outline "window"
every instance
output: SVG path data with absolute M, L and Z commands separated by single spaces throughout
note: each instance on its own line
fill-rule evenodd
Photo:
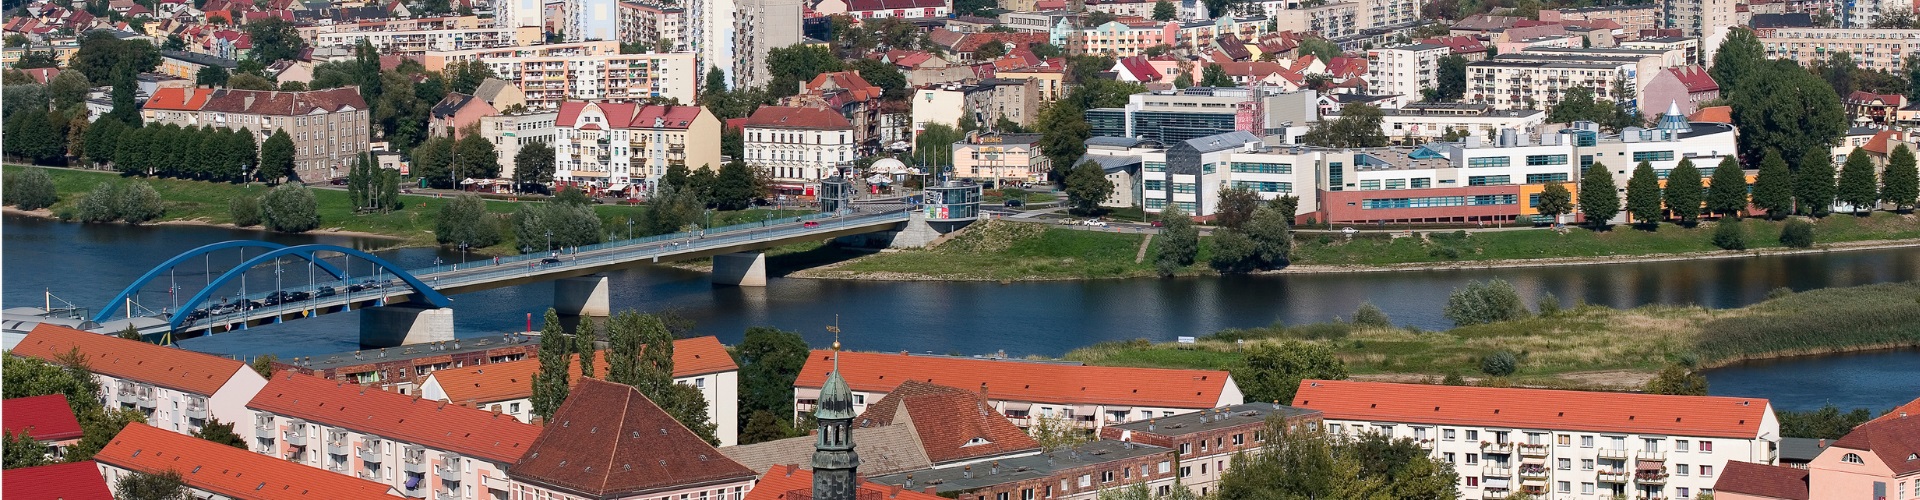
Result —
M 1427 188 L 1431 187 L 1431 178 L 1414 178 L 1410 180 L 1412 188 L 1417 189 Z
M 1698 443 L 1698 450 L 1700 453 L 1709 454 L 1713 452 L 1713 442 L 1709 440 L 1700 440 Z
M 1381 180 L 1360 180 L 1359 184 L 1360 190 L 1377 190 L 1381 189 Z
M 1405 189 L 1406 185 L 1406 179 L 1389 179 L 1385 181 L 1385 188 L 1389 190 Z
M 1457 463 L 1455 460 L 1455 453 L 1448 452 L 1443 454 L 1445 462 L 1450 464 Z
M 1143 168 L 1147 172 L 1166 172 L 1166 162 L 1144 162 Z
M 1456 429 L 1443 429 L 1443 439 L 1447 441 L 1451 441 L 1455 440 L 1456 436 Z
M 1087 487 L 1091 485 L 1091 474 L 1084 474 L 1079 476 L 1078 481 L 1078 485 L 1081 487 Z
M 1581 464 L 1582 470 L 1586 470 L 1590 471 L 1595 469 L 1595 459 L 1582 459 Z
M 1594 447 L 1594 436 L 1586 435 L 1581 437 L 1581 447 L 1586 448 L 1590 448 Z
M 1557 461 L 1557 470 L 1571 470 L 1571 459 L 1565 458 L 1558 458 Z
M 1106 471 L 1102 473 L 1102 483 L 1109 483 L 1113 482 L 1114 478 L 1114 473 L 1111 471 Z
M 1581 494 L 1591 495 L 1595 493 L 1595 483 L 1587 482 L 1583 482 L 1581 486 Z
M 1170 461 L 1161 461 L 1158 465 L 1158 473 L 1163 474 L 1170 472 Z
M 1468 441 L 1475 441 L 1479 439 L 1479 430 L 1465 430 L 1466 434 L 1465 439 Z
M 1150 191 L 1165 191 L 1165 181 L 1159 180 L 1145 180 L 1143 183 L 1143 189 Z
M 1690 489 L 1686 487 L 1677 487 L 1676 490 L 1676 498 L 1690 498 Z
M 1559 155 L 1530 155 L 1526 157 L 1526 164 L 1529 166 L 1539 166 L 1566 165 L 1568 162 L 1568 155 L 1561 154 Z
M 1549 174 L 1526 174 L 1526 180 L 1528 184 L 1542 184 L 1552 182 L 1558 182 L 1562 183 L 1570 181 L 1568 173 L 1551 173 Z
M 854 404 L 864 404 L 864 395 L 860 394 L 856 394 L 852 397 L 854 397 Z
M 1857 464 L 1863 464 L 1863 461 L 1859 455 L 1852 453 L 1848 453 L 1842 456 L 1842 463 Z
M 1557 481 L 1556 483 L 1557 489 L 1555 490 L 1564 493 L 1571 493 L 1571 485 L 1569 481 Z
M 1287 163 L 1260 163 L 1234 162 L 1230 164 L 1230 171 L 1236 173 L 1282 174 L 1292 174 L 1292 165 Z
M 1560 434 L 1556 436 L 1556 446 L 1571 446 L 1571 435 Z
M 1174 193 L 1191 194 L 1197 192 L 1196 184 L 1192 183 L 1186 183 L 1174 182 L 1172 192 Z
M 1465 477 L 1466 487 L 1478 487 L 1480 478 L 1476 476 L 1469 476 Z
M 1497 167 L 1505 167 L 1511 164 L 1509 157 L 1499 156 L 1501 157 L 1488 157 L 1470 158 L 1468 161 L 1468 168 Z
M 1675 464 L 1675 474 L 1681 476 L 1685 476 L 1689 475 L 1689 465 L 1685 464 Z
M 1687 440 L 1676 440 L 1675 447 L 1675 452 L 1688 452 L 1690 449 L 1690 442 Z
M 520 411 L 521 403 L 515 402 L 509 404 L 509 413 L 517 415 Z
M 1650 452 L 1656 452 L 1660 451 L 1660 444 L 1661 440 L 1656 438 L 1643 438 L 1643 451 Z
M 1709 465 L 1698 465 L 1698 475 L 1701 477 L 1713 477 L 1713 466 Z
M 1475 465 L 1479 463 L 1480 454 L 1474 453 L 1466 453 L 1465 456 L 1465 463 L 1468 465 Z
M 1632 161 L 1637 163 L 1643 161 L 1669 161 L 1673 160 L 1675 156 L 1673 151 L 1643 151 L 1632 153 Z
M 1499 185 L 1510 184 L 1511 178 L 1507 175 L 1500 175 L 1496 176 L 1470 176 L 1467 183 L 1472 186 Z

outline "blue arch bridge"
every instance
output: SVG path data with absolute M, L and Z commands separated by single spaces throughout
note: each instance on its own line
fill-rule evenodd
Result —
M 146 336 L 176 340 L 341 312 L 360 311 L 361 344 L 370 348 L 453 340 L 453 294 L 546 281 L 555 282 L 555 306 L 562 314 L 604 316 L 610 312 L 607 279 L 600 273 L 645 264 L 712 257 L 715 285 L 764 286 L 766 282 L 764 249 L 792 243 L 861 235 L 871 241 L 897 244 L 926 226 L 919 213 L 901 204 L 871 204 L 828 213 L 624 240 L 473 262 L 407 269 L 369 253 L 336 245 L 316 244 L 289 246 L 262 241 L 236 240 L 206 245 L 167 259 L 133 282 L 89 318 L 97 331 L 119 331 L 131 325 Z M 189 296 L 180 288 L 175 268 L 189 263 L 209 262 L 215 252 L 241 252 L 241 262 L 226 271 L 207 270 L 203 286 Z M 173 297 L 188 296 L 183 301 L 150 307 L 139 302 L 140 293 L 150 286 L 165 286 Z M 273 268 L 274 280 L 247 279 L 248 270 Z

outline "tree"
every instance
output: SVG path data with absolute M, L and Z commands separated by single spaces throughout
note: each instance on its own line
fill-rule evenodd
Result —
M 1111 180 L 1107 179 L 1103 168 L 1096 162 L 1088 160 L 1074 167 L 1065 180 L 1066 190 L 1070 203 L 1078 213 L 1087 214 L 1094 213 L 1105 200 L 1114 193 L 1115 188 Z
M 48 207 L 59 201 L 57 189 L 44 169 L 36 168 L 24 168 L 19 173 L 7 175 L 4 184 L 4 202 L 26 211 L 30 211 Z
M 489 65 L 479 59 L 465 62 L 449 62 L 441 72 L 447 80 L 450 92 L 472 95 L 485 80 L 496 76 Z
M 278 182 L 293 175 L 294 169 L 295 148 L 290 135 L 283 128 L 278 130 L 261 145 L 259 155 L 258 176 L 261 180 L 271 183 Z
M 669 403 L 662 407 L 678 421 L 709 444 L 716 446 L 720 444 L 716 434 L 716 425 L 708 416 L 708 404 L 700 389 L 686 384 L 669 383 L 665 388 L 666 394 L 664 400 Z
M 1712 242 L 1715 246 L 1725 250 L 1744 250 L 1746 246 L 1746 233 L 1743 226 L 1737 219 L 1725 218 L 1717 223 L 1712 238 Z
M 1626 209 L 1633 218 L 1635 223 L 1649 227 L 1655 226 L 1660 222 L 1662 197 L 1658 176 L 1647 161 L 1642 161 L 1635 169 L 1628 182 L 1626 198 Z
M 1085 141 L 1092 137 L 1092 129 L 1085 119 L 1084 110 L 1074 99 L 1061 99 L 1047 106 L 1041 113 L 1037 120 L 1034 128 L 1041 131 L 1040 147 L 1053 165 L 1072 165 L 1086 153 Z M 1078 93 L 1077 89 L 1068 95 Z
M 1795 411 L 1783 410 L 1776 412 L 1780 425 L 1780 435 L 1784 437 L 1837 440 L 1843 437 L 1859 425 L 1873 419 L 1873 413 L 1865 408 L 1858 408 L 1843 414 L 1838 407 L 1830 403 L 1817 410 L 1809 411 Z
M 1704 376 L 1682 364 L 1674 364 L 1666 367 L 1653 379 L 1648 381 L 1644 390 L 1649 394 L 1704 396 L 1708 394 L 1708 383 Z
M 147 183 L 142 181 L 132 181 L 121 189 L 118 200 L 119 206 L 117 213 L 123 221 L 133 224 L 137 224 L 157 219 L 164 214 L 163 200 L 157 191 Z
M 1503 377 L 1511 375 L 1517 371 L 1519 361 L 1515 354 L 1507 350 L 1500 350 L 1483 357 L 1480 363 L 1482 373 L 1496 377 Z
M 1073 426 L 1064 415 L 1043 415 L 1032 417 L 1033 423 L 1029 430 L 1043 453 L 1049 453 L 1054 451 L 1076 447 L 1093 440 L 1088 433 Z
M 276 355 L 268 353 L 254 358 L 250 364 L 252 369 L 263 378 L 271 379 L 275 372 L 274 365 L 278 359 Z
M 244 450 L 248 448 L 246 439 L 234 432 L 234 423 L 224 422 L 216 417 L 208 419 L 200 430 L 193 432 L 191 436 L 216 443 L 223 444 Z
M 1916 159 L 1912 150 L 1903 143 L 1893 149 L 1882 180 L 1881 197 L 1884 202 L 1892 204 L 1894 210 L 1903 211 L 1911 209 L 1916 203 L 1916 198 L 1920 198 L 1920 169 L 1916 169 Z
M 1172 20 L 1177 16 L 1178 12 L 1177 6 L 1167 0 L 1158 0 L 1155 4 L 1152 14 L 1152 19 L 1158 21 L 1168 21 Z
M 191 493 L 180 473 L 172 469 L 167 469 L 159 473 L 132 472 L 122 477 L 115 485 L 114 497 L 120 499 L 155 500 L 188 500 L 192 498 Z
M 1594 89 L 1587 87 L 1576 87 L 1566 91 L 1559 102 L 1549 107 L 1547 120 L 1553 123 L 1571 123 L 1577 121 L 1586 121 L 1598 123 L 1610 130 L 1617 130 L 1639 123 L 1639 118 L 1636 112 L 1624 110 L 1613 101 L 1596 98 Z M 1619 86 L 1624 90 L 1624 85 Z
M 0 136 L 0 141 L 4 141 L 3 146 L 8 154 L 24 158 L 37 163 L 49 163 L 64 157 L 65 147 L 65 138 L 53 119 L 57 117 L 59 113 L 32 109 L 15 112 L 5 120 L 5 134 Z
M 1388 139 L 1382 126 L 1384 114 L 1377 106 L 1356 103 L 1343 106 L 1341 113 L 1336 120 L 1323 120 L 1317 123 L 1302 137 L 1302 141 L 1311 145 L 1335 148 L 1353 148 L 1382 147 L 1387 145 Z
M 799 333 L 768 327 L 749 327 L 742 342 L 732 350 L 735 360 L 740 367 L 742 383 L 740 401 L 740 412 L 757 415 L 763 413 L 783 423 L 787 415 L 793 415 L 792 384 L 804 366 L 810 353 L 808 345 Z M 745 435 L 748 429 L 742 429 L 742 444 L 751 443 Z M 753 427 L 753 422 L 747 422 L 747 428 Z M 783 433 L 773 439 L 787 436 Z
M 228 71 L 223 66 L 217 65 L 209 65 L 199 70 L 196 74 L 196 85 L 214 87 L 221 87 L 226 86 L 230 78 Z
M 1466 86 L 1466 59 L 1458 55 L 1450 55 L 1439 59 L 1436 74 L 1435 101 L 1456 101 L 1464 97 Z
M 251 90 L 272 91 L 277 89 L 276 85 L 273 81 L 257 75 L 245 73 L 230 76 L 225 82 L 225 86 L 232 89 L 243 90 Z
M 1689 159 L 1682 159 L 1678 165 L 1669 173 L 1663 195 L 1666 207 L 1681 224 L 1693 224 L 1699 216 L 1704 194 L 1701 175 Z
M 1782 155 L 1776 150 L 1769 149 L 1762 161 L 1752 189 L 1752 203 L 1755 207 L 1765 211 L 1769 219 L 1778 219 L 1783 218 L 1794 209 L 1794 177 Z
M 435 230 L 436 242 L 445 245 L 462 245 L 471 248 L 480 248 L 489 247 L 500 243 L 501 239 L 495 216 L 486 210 L 485 201 L 476 195 L 468 193 L 456 197 L 440 210 L 437 218 Z
M 0 90 L 0 100 L 4 100 L 4 109 L 0 109 L 6 119 L 10 120 L 21 111 L 38 111 L 47 109 L 49 102 L 46 86 L 36 83 L 6 84 L 4 90 Z M 7 128 L 11 130 L 11 124 Z
M 125 124 L 117 120 L 103 119 L 92 124 L 87 130 L 84 137 L 86 158 L 96 164 L 103 165 L 112 162 L 117 148 L 117 142 L 123 133 L 128 130 Z
M 1806 159 L 1794 174 L 1794 196 L 1800 214 L 1816 217 L 1823 217 L 1830 213 L 1836 197 L 1835 172 L 1832 163 L 1823 155 L 1816 155 Z
M 1744 172 L 1734 156 L 1724 156 L 1712 173 L 1711 182 L 1707 189 L 1706 208 L 1709 213 L 1725 217 L 1737 217 L 1748 204 L 1748 188 Z
M 1572 193 L 1564 186 L 1557 182 L 1550 182 L 1545 186 L 1540 194 L 1535 208 L 1541 216 L 1551 217 L 1557 224 L 1561 215 L 1571 213 L 1573 209 Z
M 528 185 L 537 184 L 544 185 L 552 180 L 555 169 L 555 153 L 552 147 L 543 142 L 537 142 L 522 147 L 515 157 L 514 180 L 517 189 Z
M 1814 227 L 1812 223 L 1802 219 L 1792 219 L 1787 222 L 1783 228 L 1779 240 L 1785 246 L 1796 248 L 1810 248 L 1814 242 Z
M 122 40 L 105 31 L 91 31 L 82 37 L 79 48 L 68 60 L 69 69 L 81 71 L 90 81 L 103 82 L 116 86 L 123 82 L 131 83 L 134 75 L 152 71 L 160 65 L 161 57 L 157 49 L 145 40 L 133 38 Z
M 318 213 L 315 199 L 310 189 L 301 184 L 290 183 L 278 186 L 267 192 L 262 201 L 262 221 L 267 229 L 279 232 L 294 233 L 306 232 L 319 227 L 321 221 Z
M 1740 131 L 1738 149 L 1740 156 L 1747 158 L 1760 158 L 1767 147 L 1779 149 L 1790 164 L 1806 165 L 1816 159 L 1824 159 L 1846 127 L 1846 118 L 1838 96 L 1826 82 L 1789 60 L 1767 61 L 1760 71 L 1736 85 L 1732 93 L 1724 93 L 1733 109 L 1733 123 Z
M 1215 217 L 1214 222 L 1219 226 L 1232 229 L 1239 229 L 1253 218 L 1253 212 L 1263 204 L 1257 193 L 1250 188 L 1242 186 L 1231 186 L 1220 190 L 1215 208 Z
M 1357 436 L 1327 434 L 1316 426 L 1293 426 L 1280 419 L 1268 420 L 1262 451 L 1248 455 L 1222 476 L 1216 496 L 1222 500 L 1249 500 L 1326 498 L 1388 500 L 1432 499 L 1450 500 L 1459 498 L 1453 466 L 1435 457 L 1426 447 L 1432 445 L 1407 438 L 1394 438 L 1384 433 L 1362 433 Z
M 753 172 L 741 159 L 737 158 L 721 167 L 714 179 L 714 183 L 710 190 L 710 203 L 718 210 L 741 210 L 749 207 L 753 199 L 760 196 L 760 190 Z M 704 165 L 702 170 L 708 170 Z
M 1205 66 L 1203 70 L 1200 86 L 1207 87 L 1235 87 L 1236 85 L 1232 78 L 1226 72 L 1223 66 L 1217 63 L 1213 63 Z
M 287 59 L 296 59 L 306 47 L 306 42 L 300 37 L 296 28 L 286 20 L 275 17 L 269 17 L 246 24 L 245 31 L 249 34 L 254 47 L 249 51 L 248 57 L 265 64 Z
M 973 56 L 977 61 L 987 61 L 998 58 L 1007 54 L 1008 50 L 1006 44 L 998 40 L 993 40 L 981 45 L 974 51 Z
M 27 432 L 23 431 L 18 433 L 8 431 L 4 433 L 4 443 L 0 443 L 0 451 L 4 451 L 4 469 L 14 469 L 47 465 L 50 461 L 50 448 L 36 440 Z
M 598 357 L 598 348 L 597 344 L 599 337 L 596 325 L 592 317 L 588 316 L 581 316 L 581 323 L 577 326 L 572 349 L 578 357 L 581 377 L 595 377 L 595 361 Z
M 1393 323 L 1389 315 L 1371 302 L 1367 301 L 1362 303 L 1356 311 L 1352 322 L 1357 325 L 1379 328 L 1391 328 Z
M 1183 72 L 1178 73 L 1175 77 L 1172 83 L 1176 88 L 1183 89 L 1193 86 L 1194 82 L 1190 72 Z
M 1198 253 L 1198 233 L 1189 216 L 1178 207 L 1170 205 L 1161 211 L 1158 219 L 1163 224 L 1160 230 L 1162 242 L 1158 246 L 1158 251 L 1155 257 L 1155 264 L 1158 274 L 1164 277 L 1175 275 L 1195 261 Z
M 1839 176 L 1836 191 L 1837 198 L 1840 202 L 1848 204 L 1856 214 L 1871 212 L 1879 198 L 1878 193 L 1879 181 L 1876 174 L 1876 166 L 1863 148 L 1855 148 L 1849 155 Z
M 455 176 L 456 141 L 450 137 L 440 136 L 428 139 L 413 148 L 409 153 L 412 160 L 413 175 L 427 181 L 430 186 L 457 190 L 458 186 Z
M 379 82 L 370 91 L 363 79 L 361 95 L 376 96 L 369 103 L 371 114 L 370 121 L 379 124 L 379 136 L 388 140 L 396 150 L 408 150 L 419 144 L 428 135 L 425 128 L 428 121 L 430 107 L 440 99 L 425 85 L 416 85 L 412 76 L 397 70 L 378 72 L 378 55 L 374 53 L 372 61 L 375 69 L 373 81 Z M 432 97 L 432 100 L 423 99 L 422 94 Z
M 1729 32 L 1716 53 L 1709 70 L 1710 76 L 1722 86 L 1723 90 L 1732 90 L 1736 87 L 1745 85 L 1749 76 L 1759 73 L 1761 67 L 1765 62 L 1764 47 L 1752 30 L 1744 27 L 1735 27 Z
M 530 402 L 532 414 L 543 420 L 550 418 L 566 399 L 569 393 L 570 358 L 573 348 L 560 324 L 557 310 L 550 308 L 546 311 L 541 332 L 541 343 L 537 354 L 541 365 L 531 381 L 532 391 Z
M 92 223 L 101 223 L 110 222 L 120 219 L 119 211 L 120 207 L 118 200 L 120 193 L 120 184 L 115 182 L 101 182 L 93 187 L 85 197 L 81 199 L 76 210 L 76 216 L 81 222 Z
M 500 169 L 498 158 L 491 141 L 476 131 L 467 134 L 456 142 L 455 150 L 456 176 L 461 179 L 493 179 L 499 177 Z
M 1443 315 L 1457 325 L 1464 326 L 1514 320 L 1525 318 L 1529 313 L 1524 304 L 1510 283 L 1504 280 L 1496 278 L 1485 282 L 1470 281 L 1464 289 L 1455 289 L 1450 295 Z
M 1339 380 L 1347 378 L 1348 372 L 1344 362 L 1326 345 L 1287 340 L 1279 343 L 1253 343 L 1243 351 L 1243 361 L 1230 370 L 1239 383 L 1248 401 L 1292 401 L 1301 381 L 1307 379 Z
M 1222 228 L 1213 232 L 1212 253 L 1208 262 L 1209 266 L 1221 274 L 1241 274 L 1253 271 L 1257 262 L 1254 245 L 1250 237 L 1240 230 Z
M 55 109 L 68 109 L 77 104 L 85 102 L 92 87 L 85 75 L 76 71 L 65 71 L 55 76 L 46 86 L 46 91 Z
M 744 445 L 795 437 L 797 433 L 791 424 L 769 411 L 761 410 L 752 412 L 744 422 L 738 436 L 740 444 Z
M 845 65 L 826 47 L 800 44 L 787 47 L 775 47 L 769 50 L 766 60 L 771 80 L 766 89 L 777 98 L 797 94 L 801 84 L 808 82 L 821 73 L 841 71 Z
M 1301 40 L 1298 47 L 1298 54 L 1303 57 L 1311 55 L 1321 61 L 1330 61 L 1335 57 L 1339 57 L 1342 53 L 1341 49 L 1336 44 L 1323 38 L 1309 37 Z
M 1291 217 L 1269 206 L 1262 206 L 1255 209 L 1252 220 L 1244 226 L 1244 231 L 1253 244 L 1254 266 L 1263 269 L 1276 269 L 1286 266 L 1290 260 L 1290 250 L 1292 246 L 1292 232 Z

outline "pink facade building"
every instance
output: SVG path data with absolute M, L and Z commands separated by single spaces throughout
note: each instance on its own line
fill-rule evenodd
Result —
M 1695 65 L 1667 68 L 1661 70 L 1649 80 L 1640 93 L 1638 105 L 1643 115 L 1651 118 L 1677 105 L 1682 115 L 1690 115 L 1698 111 L 1702 103 L 1718 99 L 1720 95 L 1720 87 L 1704 67 Z
M 1920 498 L 1920 399 L 1916 399 L 1880 417 L 1856 427 L 1846 435 L 1823 449 L 1804 469 L 1750 464 L 1728 464 L 1727 473 L 1716 485 L 1717 499 L 1759 500 L 1857 499 L 1888 500 Z

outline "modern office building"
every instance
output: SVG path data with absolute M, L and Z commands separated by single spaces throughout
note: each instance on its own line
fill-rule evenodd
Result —
M 1141 139 L 1162 145 L 1234 131 L 1245 131 L 1259 136 L 1281 134 L 1290 126 L 1304 127 L 1319 119 L 1316 95 L 1310 91 L 1287 92 L 1275 87 L 1235 88 L 1191 87 L 1183 90 L 1142 93 L 1130 96 L 1128 104 L 1121 108 L 1094 108 L 1085 113 L 1094 137 L 1123 137 Z

